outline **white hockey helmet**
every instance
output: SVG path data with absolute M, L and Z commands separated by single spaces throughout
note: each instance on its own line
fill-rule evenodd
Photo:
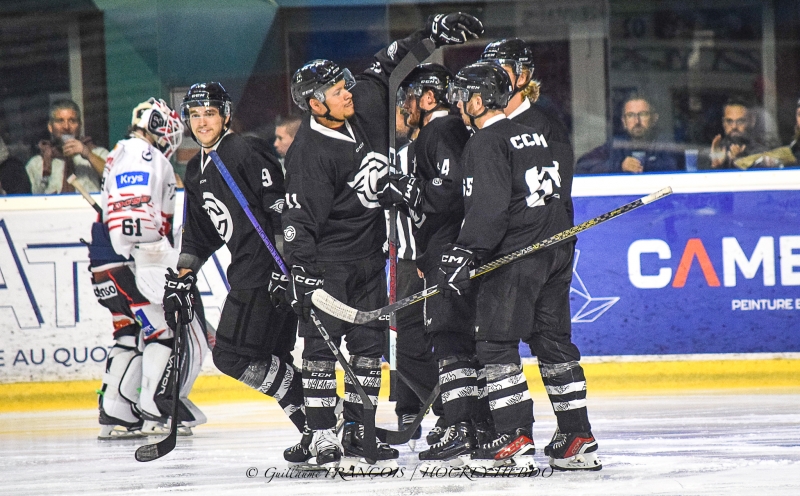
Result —
M 143 130 L 149 134 L 155 139 L 157 148 L 169 159 L 174 152 L 180 145 L 183 139 L 184 127 L 176 111 L 172 110 L 163 99 L 151 98 L 134 108 L 132 116 L 132 126 Z

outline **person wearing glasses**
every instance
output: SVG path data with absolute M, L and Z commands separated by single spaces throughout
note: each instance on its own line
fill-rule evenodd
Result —
M 646 97 L 634 93 L 623 102 L 621 117 L 625 135 L 617 138 L 596 148 L 579 158 L 576 165 L 576 174 L 621 173 L 666 172 L 684 170 L 684 160 L 681 153 L 671 146 L 669 142 L 658 135 L 657 123 L 660 117 Z

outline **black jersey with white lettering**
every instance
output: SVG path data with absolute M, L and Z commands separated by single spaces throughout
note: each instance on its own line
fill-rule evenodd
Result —
M 232 289 L 252 289 L 268 284 L 270 272 L 274 266 L 274 260 L 214 163 L 205 152 L 200 152 L 187 163 L 185 183 L 186 214 L 182 241 L 181 252 L 196 256 L 203 262 L 225 243 L 231 254 L 231 262 L 227 270 L 228 281 Z M 283 208 L 284 198 L 284 180 L 280 164 L 269 151 L 269 144 L 264 140 L 227 133 L 216 146 L 216 151 L 246 199 L 249 207 L 274 246 L 274 228 L 279 229 L 279 216 Z
M 534 129 L 538 133 L 543 135 L 548 142 L 553 159 L 559 163 L 559 171 L 562 181 L 562 199 L 565 203 L 569 217 L 573 222 L 574 212 L 571 193 L 574 171 L 574 153 L 567 129 L 558 117 L 539 106 L 528 101 L 527 105 L 523 103 L 527 108 L 518 114 L 512 113 L 509 118 L 513 121 Z
M 571 226 L 564 204 L 561 200 L 561 179 L 545 139 L 534 130 L 498 115 L 498 120 L 489 119 L 491 124 L 479 130 L 468 140 L 463 156 L 464 172 L 465 220 L 456 244 L 476 252 L 482 263 L 530 245 L 564 230 Z
M 432 274 L 438 265 L 444 245 L 456 241 L 463 218 L 463 203 L 462 190 L 463 170 L 461 164 L 461 156 L 470 135 L 460 115 L 448 114 L 446 110 L 432 113 L 430 121 L 420 129 L 419 135 L 409 148 L 409 153 L 413 174 L 420 181 L 422 190 L 420 205 L 415 213 L 416 227 L 414 234 L 420 253 L 417 259 L 417 266 L 424 274 Z
M 377 180 L 388 173 L 388 81 L 391 71 L 403 57 L 424 35 L 420 31 L 381 50 L 375 57 L 375 64 L 356 77 L 357 83 L 351 90 L 356 113 L 337 130 L 325 128 L 307 113 L 285 159 L 287 175 L 286 190 L 286 208 L 283 219 L 286 258 L 290 264 L 305 266 L 319 262 L 352 261 L 363 259 L 381 251 L 386 238 L 385 212 L 377 200 Z

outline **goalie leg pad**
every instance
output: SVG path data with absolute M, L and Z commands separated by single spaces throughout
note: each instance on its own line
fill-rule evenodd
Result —
M 143 418 L 165 423 L 171 411 L 173 382 L 172 378 L 174 363 L 171 346 L 165 341 L 157 340 L 146 345 L 142 357 L 142 380 L 139 406 L 142 411 Z
M 137 407 L 139 399 L 139 388 L 142 376 L 142 355 L 137 349 L 135 337 L 131 336 L 124 336 L 117 341 L 109 353 L 106 363 L 106 369 L 99 399 L 100 425 L 120 425 L 129 427 L 141 422 Z
M 137 244 L 132 251 L 131 254 L 135 261 L 136 285 L 140 292 L 151 302 L 161 302 L 164 295 L 164 289 L 165 275 L 167 268 L 176 269 L 178 258 L 178 251 L 171 246 L 165 237 L 158 241 L 150 243 Z
M 188 397 L 201 370 L 203 359 L 208 350 L 208 345 L 203 327 L 196 319 L 189 326 L 188 340 L 181 357 L 181 381 L 180 396 L 181 402 L 180 417 L 182 425 L 191 427 L 206 423 L 208 419 L 203 413 Z

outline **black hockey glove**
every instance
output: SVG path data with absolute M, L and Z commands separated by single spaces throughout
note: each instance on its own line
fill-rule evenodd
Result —
M 288 287 L 289 277 L 281 272 L 272 270 L 268 287 L 268 289 L 272 305 L 276 308 L 289 309 L 290 307 L 286 292 Z
M 177 331 L 178 324 L 187 325 L 194 319 L 194 297 L 192 293 L 192 289 L 196 280 L 194 273 L 190 272 L 181 277 L 171 268 L 168 268 L 168 272 L 166 276 L 165 293 L 162 302 L 165 314 L 165 319 L 168 325 L 173 331 Z
M 462 44 L 466 41 L 468 37 L 477 38 L 484 33 L 484 28 L 480 20 L 471 15 L 458 12 L 459 13 L 439 14 L 429 17 L 427 23 L 430 28 L 430 37 L 434 42 L 437 47 L 448 45 Z
M 470 269 L 474 264 L 476 258 L 473 252 L 457 246 L 450 245 L 445 247 L 439 267 L 439 288 L 445 298 L 449 297 L 455 294 L 460 296 L 464 294 L 470 285 Z
M 293 266 L 288 290 L 288 297 L 290 305 L 294 311 L 304 322 L 308 322 L 312 307 L 311 294 L 315 290 L 323 286 L 324 279 L 321 274 L 311 270 L 307 270 L 300 266 Z
M 420 205 L 422 191 L 419 182 L 412 176 L 400 174 L 388 174 L 380 178 L 377 184 L 378 191 L 377 195 L 379 202 L 384 208 L 388 208 L 394 205 L 403 204 L 407 205 L 411 209 L 415 209 Z

